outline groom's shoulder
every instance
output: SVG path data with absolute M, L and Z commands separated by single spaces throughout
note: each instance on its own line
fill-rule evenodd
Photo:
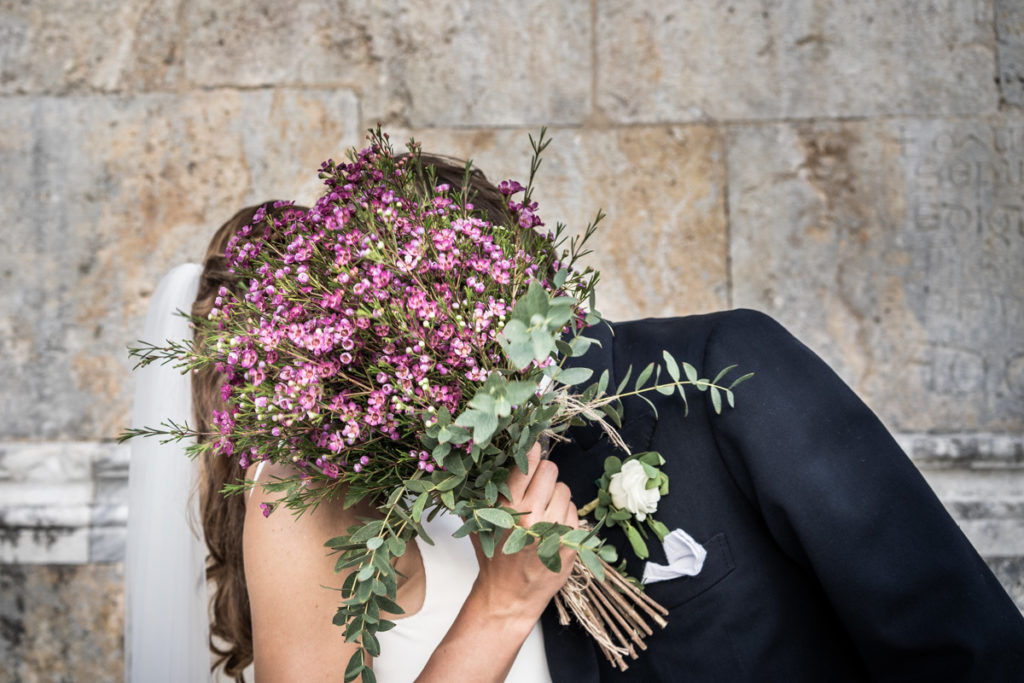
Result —
M 686 316 L 638 319 L 612 323 L 615 349 L 629 353 L 641 352 L 648 347 L 660 353 L 664 349 L 669 349 L 692 352 L 705 350 L 709 344 L 730 346 L 756 346 L 782 338 L 791 338 L 783 326 L 766 313 L 751 309 L 740 308 Z

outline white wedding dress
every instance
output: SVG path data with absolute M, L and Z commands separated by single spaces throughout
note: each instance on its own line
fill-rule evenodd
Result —
M 126 681 L 140 683 L 218 680 L 211 676 L 205 568 L 206 551 L 199 519 L 195 486 L 198 467 L 184 455 L 185 444 L 161 444 L 153 437 L 132 439 L 129 478 L 129 507 L 126 558 Z M 406 683 L 414 680 L 455 619 L 472 586 L 479 567 L 469 538 L 454 539 L 451 534 L 462 523 L 449 515 L 439 515 L 424 526 L 436 545 L 418 542 L 426 579 L 424 603 L 419 612 L 397 621 L 394 629 L 378 634 L 382 653 L 372 664 L 379 683 Z M 133 427 L 154 427 L 167 420 L 191 422 L 190 380 L 172 367 L 155 364 L 137 371 Z M 167 340 L 191 337 L 188 322 L 174 313 L 191 309 L 202 268 L 194 263 L 175 268 L 161 280 L 148 309 L 143 340 L 160 346 Z M 550 679 L 539 621 L 524 643 L 506 680 L 512 683 L 548 683 Z M 250 667 L 246 679 L 253 680 Z
M 435 520 L 423 523 L 435 546 L 417 540 L 426 578 L 426 590 L 422 608 L 411 616 L 398 620 L 392 630 L 378 634 L 382 655 L 375 659 L 372 667 L 380 683 L 413 682 L 454 621 L 476 578 L 478 566 L 472 544 L 467 537 L 456 539 L 450 535 L 462 525 L 462 521 L 451 515 L 438 515 Z M 524 642 L 505 681 L 519 683 L 549 683 L 551 679 L 547 667 L 541 626 L 539 621 Z

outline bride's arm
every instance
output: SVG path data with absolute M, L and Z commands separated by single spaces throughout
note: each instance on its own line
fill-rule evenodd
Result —
M 478 578 L 451 628 L 432 655 L 417 681 L 503 681 L 527 636 L 549 602 L 568 578 L 575 553 L 565 548 L 561 550 L 562 571 L 556 574 L 544 567 L 532 547 L 511 555 L 504 555 L 499 548 L 488 561 L 473 536 L 480 569 Z M 509 506 L 525 513 L 518 522 L 527 527 L 539 521 L 550 521 L 576 527 L 578 523 L 576 508 L 571 500 L 569 488 L 557 480 L 557 467 L 549 461 L 540 461 L 540 447 L 534 446 L 529 455 L 529 467 L 526 475 L 515 469 L 507 481 L 513 498 Z
M 333 573 L 334 558 L 327 556 L 323 542 L 368 514 L 368 510 L 342 509 L 341 505 L 323 505 L 297 519 L 283 510 L 264 520 L 259 504 L 270 501 L 259 488 L 247 502 L 244 542 L 245 571 L 251 607 L 255 666 L 258 681 L 340 680 L 356 645 L 344 642 L 332 620 L 337 608 L 337 594 L 322 587 L 341 585 L 346 575 Z M 503 555 L 499 549 L 489 561 L 480 554 L 480 573 L 456 620 L 418 678 L 422 681 L 502 681 L 526 638 L 550 599 L 565 581 L 574 556 L 563 548 L 563 571 L 558 575 L 545 568 L 530 548 L 513 555 Z M 508 481 L 513 497 L 511 507 L 528 513 L 520 521 L 527 526 L 541 520 L 577 525 L 576 512 L 566 486 L 558 482 L 555 464 L 541 460 L 537 447 L 530 452 L 529 475 L 515 471 Z M 289 473 L 269 465 L 262 477 L 285 476 Z M 423 580 L 420 571 L 409 581 Z

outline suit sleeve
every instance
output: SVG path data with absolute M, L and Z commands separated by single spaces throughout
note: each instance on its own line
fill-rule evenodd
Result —
M 823 361 L 768 316 L 752 311 L 735 311 L 725 315 L 709 336 L 704 368 L 719 368 L 737 362 L 742 372 L 755 371 L 755 377 L 736 388 L 736 408 L 710 417 L 720 454 L 739 485 L 746 491 L 782 550 L 816 576 L 872 673 L 879 679 L 1024 681 L 1024 618 L 884 426 Z

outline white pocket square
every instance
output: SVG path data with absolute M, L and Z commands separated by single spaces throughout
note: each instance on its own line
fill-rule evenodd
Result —
M 702 569 L 707 553 L 704 547 L 693 539 L 690 535 L 681 529 L 675 529 L 664 538 L 663 545 L 668 564 L 664 565 L 651 562 L 646 562 L 641 583 L 648 584 L 673 579 L 683 576 L 696 576 Z

